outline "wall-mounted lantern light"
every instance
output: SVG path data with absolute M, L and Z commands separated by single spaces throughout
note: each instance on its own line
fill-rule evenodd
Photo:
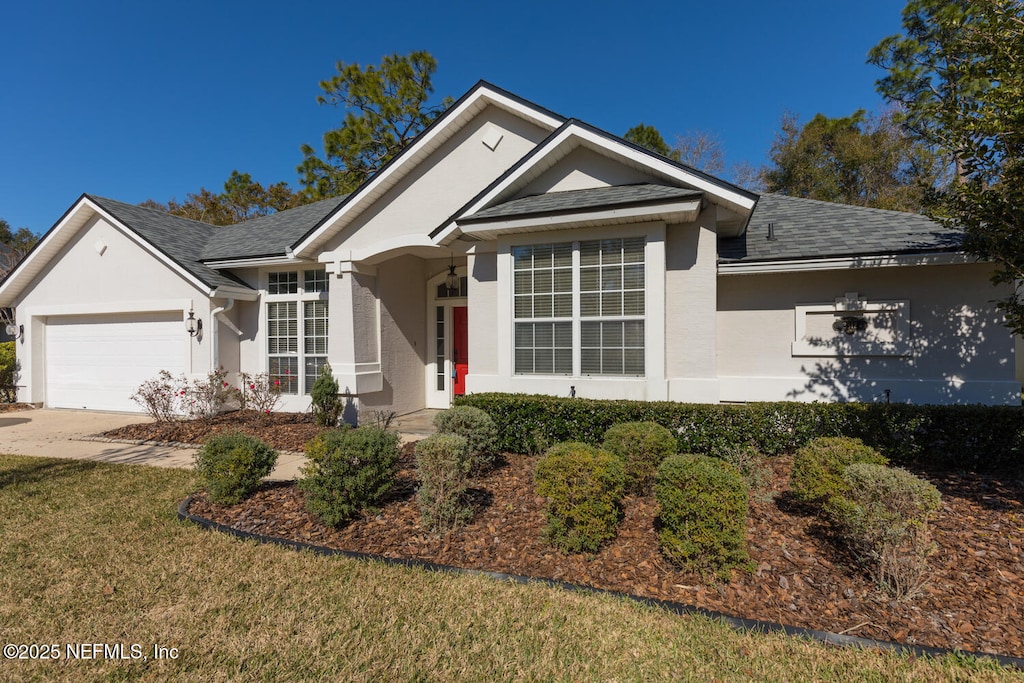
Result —
M 19 324 L 11 323 L 6 326 L 6 334 L 16 340 L 20 340 L 24 334 L 24 324 Z
M 190 337 L 194 337 L 202 332 L 202 320 L 195 318 L 194 311 L 190 309 L 186 323 L 186 328 Z

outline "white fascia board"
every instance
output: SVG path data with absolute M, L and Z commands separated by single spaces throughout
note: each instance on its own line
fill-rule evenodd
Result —
M 309 261 L 306 259 L 299 259 L 286 256 L 272 256 L 270 257 L 246 258 L 204 261 L 203 264 L 211 268 L 227 269 L 250 268 L 268 266 L 295 266 Z
M 862 268 L 960 264 L 978 262 L 977 258 L 965 253 L 943 253 L 863 256 L 836 258 L 810 259 L 787 261 L 768 261 L 749 263 L 718 263 L 718 273 L 722 275 L 734 275 L 764 273 L 839 270 Z
M 411 145 L 400 153 L 401 157 L 374 175 L 368 183 L 358 190 L 356 195 L 349 198 L 337 212 L 317 230 L 294 247 L 295 256 L 303 256 L 326 232 L 335 230 L 344 225 L 347 217 L 358 215 L 362 202 L 368 198 L 372 201 L 405 175 L 407 169 L 415 166 L 424 151 L 429 151 L 437 140 L 446 140 L 448 131 L 452 126 L 461 127 L 465 122 L 463 118 L 489 103 L 512 112 L 539 126 L 552 130 L 562 125 L 563 121 L 483 86 L 454 109 L 444 112 L 445 121 L 417 137 Z
M 247 301 L 254 301 L 258 299 L 259 293 L 255 291 L 238 287 L 220 286 L 215 289 L 211 296 L 214 298 L 229 298 Z
M 557 153 L 562 146 L 570 143 L 574 137 L 592 146 L 603 148 L 609 151 L 657 173 L 671 177 L 684 184 L 700 190 L 726 203 L 748 212 L 753 210 L 756 200 L 724 188 L 665 161 L 647 155 L 629 146 L 597 134 L 578 125 L 570 124 L 557 136 L 547 142 L 544 149 L 534 155 L 530 162 L 521 166 L 481 197 L 441 230 L 434 238 L 435 243 L 444 244 L 453 239 L 452 233 L 458 229 L 458 219 L 468 217 L 489 206 L 510 188 L 514 186 L 539 168 L 545 169 L 544 160 Z M 465 227 L 462 232 L 469 232 Z
M 683 223 L 695 220 L 701 207 L 701 198 L 691 200 L 650 206 L 625 207 L 547 216 L 528 216 L 460 225 L 459 229 L 462 234 L 471 235 L 503 234 L 560 228 L 570 228 L 580 224 L 605 223 L 617 224 L 625 220 L 640 222 L 655 219 L 662 219 L 669 223 L 668 217 Z

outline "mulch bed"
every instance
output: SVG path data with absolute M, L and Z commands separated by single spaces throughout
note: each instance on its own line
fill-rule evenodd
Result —
M 1024 482 L 1015 479 L 965 473 L 923 474 L 941 490 L 944 505 L 934 524 L 934 539 L 940 549 L 931 559 L 932 575 L 921 596 L 910 602 L 898 603 L 879 593 L 830 540 L 826 529 L 787 496 L 791 457 L 771 458 L 772 475 L 766 489 L 752 494 L 746 534 L 755 572 L 734 571 L 729 582 L 715 584 L 677 570 L 660 555 L 654 527 L 658 504 L 648 497 L 627 497 L 617 537 L 595 554 L 566 555 L 543 543 L 543 500 L 533 494 L 534 457 L 506 454 L 497 467 L 476 481 L 472 494 L 476 512 L 471 524 L 441 539 L 421 529 L 415 497 L 417 483 L 411 444 L 404 448 L 395 486 L 377 515 L 364 516 L 339 529 L 325 527 L 305 511 L 302 493 L 291 483 L 265 484 L 252 498 L 234 507 L 211 505 L 199 492 L 189 512 L 245 531 L 346 550 L 417 559 L 460 567 L 553 579 L 694 605 L 732 615 L 882 640 L 1024 657 Z M 298 450 L 318 430 L 311 422 L 273 415 L 262 432 L 277 447 Z M 208 434 L 211 428 L 178 423 L 179 431 L 150 438 L 184 441 L 191 431 Z M 133 425 L 131 439 L 154 433 L 156 425 Z
M 276 413 L 262 414 L 252 410 L 222 413 L 210 421 L 190 420 L 135 424 L 103 432 L 100 436 L 108 438 L 144 441 L 200 444 L 212 435 L 235 431 L 241 431 L 259 438 L 279 450 L 302 451 L 306 443 L 324 429 L 315 425 L 310 414 L 288 413 Z

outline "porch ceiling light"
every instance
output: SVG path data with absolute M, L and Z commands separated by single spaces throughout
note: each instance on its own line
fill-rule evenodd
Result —
M 186 323 L 186 329 L 190 337 L 196 337 L 202 330 L 202 319 L 195 319 L 194 311 L 190 309 Z
M 445 280 L 445 284 L 450 297 L 458 293 L 460 288 L 460 279 L 456 271 L 456 267 L 454 264 L 454 253 L 451 257 L 451 261 L 448 274 Z

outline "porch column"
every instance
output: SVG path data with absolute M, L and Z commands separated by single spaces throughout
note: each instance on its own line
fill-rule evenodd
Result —
M 355 395 L 380 391 L 383 386 L 380 358 L 380 332 L 379 299 L 377 295 L 376 268 L 349 261 L 340 261 L 328 264 L 330 284 L 328 361 L 343 393 Z

